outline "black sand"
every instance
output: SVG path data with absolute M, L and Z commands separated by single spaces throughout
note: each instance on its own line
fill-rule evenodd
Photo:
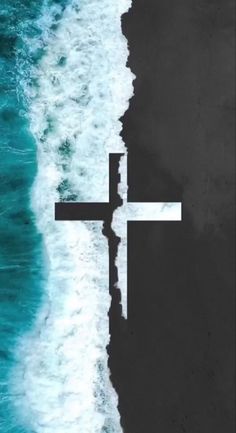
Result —
M 234 124 L 234 2 L 227 0 L 134 0 L 132 10 L 123 18 L 123 30 L 129 41 L 130 51 L 129 65 L 137 76 L 135 83 L 135 96 L 124 119 L 124 138 L 129 150 L 129 200 L 134 201 L 183 201 L 183 222 L 136 223 L 129 227 L 129 318 L 127 326 L 119 317 L 119 311 L 114 305 L 111 314 L 110 364 L 113 382 L 120 398 L 119 408 L 125 433 L 234 433 L 234 282 L 235 274 L 234 255 Z

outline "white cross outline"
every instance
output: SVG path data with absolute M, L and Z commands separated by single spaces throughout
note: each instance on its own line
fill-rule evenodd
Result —
M 110 208 L 112 204 L 109 200 L 105 202 L 89 203 L 64 202 L 56 203 L 55 208 L 55 220 L 77 220 L 104 221 L 106 217 L 111 218 L 111 227 L 115 235 L 119 237 L 120 241 L 118 245 L 115 263 L 118 273 L 118 280 L 115 285 L 121 292 L 122 317 L 127 318 L 128 314 L 127 298 L 128 274 L 128 222 L 147 221 L 151 222 L 164 221 L 182 221 L 182 202 L 128 202 L 128 195 L 127 172 L 127 153 L 113 152 L 108 155 L 109 176 L 107 176 L 107 181 L 109 178 L 109 198 L 110 196 L 110 177 L 112 177 L 110 171 L 110 155 L 117 155 L 119 158 L 119 166 L 120 182 L 118 185 L 118 194 L 122 200 L 122 204 L 118 207 L 110 214 Z M 92 217 L 88 218 L 87 213 L 87 205 L 96 207 Z M 82 216 L 78 217 L 77 212 L 79 204 L 80 210 L 84 204 L 86 208 Z M 70 207 L 70 218 L 68 218 L 67 208 Z

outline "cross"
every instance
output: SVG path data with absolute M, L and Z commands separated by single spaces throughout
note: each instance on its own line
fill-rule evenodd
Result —
M 109 249 L 109 278 L 110 292 L 112 293 L 112 286 L 117 285 L 122 293 L 123 316 L 127 318 L 127 281 L 128 265 L 127 261 L 128 235 L 128 225 L 133 221 L 181 221 L 181 202 L 169 203 L 141 203 L 129 202 L 127 199 L 127 155 L 119 153 L 109 153 L 109 201 L 92 203 L 62 202 L 55 203 L 55 220 L 92 221 L 104 221 L 104 227 L 103 234 L 108 237 Z M 117 265 L 118 277 L 114 279 L 111 275 Z

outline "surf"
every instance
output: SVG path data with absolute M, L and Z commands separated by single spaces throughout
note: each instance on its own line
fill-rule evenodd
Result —
M 130 8 L 130 1 L 90 0 L 75 0 L 62 5 L 51 5 L 47 2 L 37 23 L 42 33 L 37 37 L 26 36 L 24 41 L 31 56 L 37 56 L 38 60 L 31 66 L 29 75 L 22 74 L 21 83 L 27 103 L 30 131 L 37 145 L 37 172 L 31 193 L 31 207 L 36 219 L 37 228 L 43 239 L 47 274 L 42 301 L 33 327 L 20 338 L 17 348 L 16 362 L 12 371 L 11 389 L 16 413 L 21 423 L 36 433 L 68 432 L 77 433 L 122 433 L 118 408 L 118 397 L 111 383 L 106 348 L 110 340 L 108 316 L 111 301 L 108 284 L 108 252 L 107 241 L 102 232 L 102 222 L 54 222 L 54 204 L 58 201 L 108 201 L 109 190 L 108 165 L 109 152 L 127 152 L 121 137 L 122 124 L 120 118 L 128 108 L 129 100 L 133 93 L 133 76 L 126 64 L 128 56 L 127 42 L 121 31 L 121 15 Z

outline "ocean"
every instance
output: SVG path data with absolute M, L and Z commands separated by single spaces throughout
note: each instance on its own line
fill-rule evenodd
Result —
M 54 202 L 59 201 L 107 201 L 109 192 L 108 165 L 109 152 L 127 152 L 121 137 L 122 125 L 120 119 L 128 107 L 129 100 L 133 93 L 133 76 L 126 64 L 128 56 L 127 42 L 121 31 L 121 15 L 130 8 L 130 0 L 71 0 L 59 1 L 2 0 L 0 7 L 0 153 L 0 342 L 0 433 L 122 433 L 118 408 L 118 397 L 111 383 L 106 348 L 110 340 L 108 316 L 110 301 L 108 282 L 108 255 L 107 240 L 102 234 L 102 222 L 54 222 Z

